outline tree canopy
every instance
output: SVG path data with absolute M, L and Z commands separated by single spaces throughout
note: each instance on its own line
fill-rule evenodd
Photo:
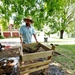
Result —
M 10 17 L 12 17 L 14 19 L 14 23 L 15 27 L 20 25 L 22 21 L 23 18 L 29 15 L 31 15 L 34 21 L 34 25 L 37 30 L 43 30 L 43 29 L 45 25 L 49 27 L 50 29 L 51 30 L 47 32 L 50 33 L 55 33 L 62 30 L 65 31 L 63 30 L 67 31 L 66 29 L 68 25 L 69 24 L 73 21 L 75 20 L 75 11 L 74 6 L 75 8 L 74 4 L 75 6 L 75 0 L 1 0 L 0 3 L 0 15 L 1 13 L 0 17 L 0 21 L 2 25 L 6 27 L 7 25 L 8 27 Z M 15 12 L 15 16 L 11 16 L 14 14 Z

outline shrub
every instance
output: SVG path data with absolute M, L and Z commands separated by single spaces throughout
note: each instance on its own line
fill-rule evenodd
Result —
M 0 39 L 4 39 L 5 38 L 1 35 L 0 34 Z

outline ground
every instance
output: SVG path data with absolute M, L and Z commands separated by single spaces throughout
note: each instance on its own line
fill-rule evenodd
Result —
M 51 43 L 59 45 L 57 46 L 56 47 L 56 51 L 62 54 L 61 56 L 54 56 L 52 60 L 53 62 L 61 64 L 64 71 L 67 71 L 65 72 L 69 75 L 75 75 L 75 65 L 74 67 L 75 63 L 75 59 L 74 61 L 75 57 L 75 53 L 74 55 L 75 51 L 74 48 L 75 50 L 75 39 L 73 38 L 74 39 L 70 38 L 66 39 L 62 39 L 50 38 L 52 39 L 48 38 L 51 39 L 47 42 L 42 42 L 42 44 L 47 45 L 49 48 Z M 18 38 L 8 38 L 10 39 L 6 38 L 8 39 L 0 39 L 0 43 L 4 44 L 2 45 L 11 46 L 20 46 L 20 39 Z M 37 71 L 36 73 L 38 74 Z M 35 73 L 34 75 L 36 75 Z M 66 46 L 65 47 L 65 45 L 66 45 Z M 33 74 L 32 73 L 32 75 L 33 75 Z

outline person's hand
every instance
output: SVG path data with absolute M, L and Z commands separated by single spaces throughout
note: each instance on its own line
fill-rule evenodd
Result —
M 37 43 L 38 43 L 37 39 L 36 42 Z
M 23 44 L 23 42 L 20 42 L 20 44 Z

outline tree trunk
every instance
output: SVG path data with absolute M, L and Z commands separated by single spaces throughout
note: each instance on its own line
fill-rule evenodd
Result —
M 63 39 L 63 36 L 64 30 L 60 30 L 60 39 Z

